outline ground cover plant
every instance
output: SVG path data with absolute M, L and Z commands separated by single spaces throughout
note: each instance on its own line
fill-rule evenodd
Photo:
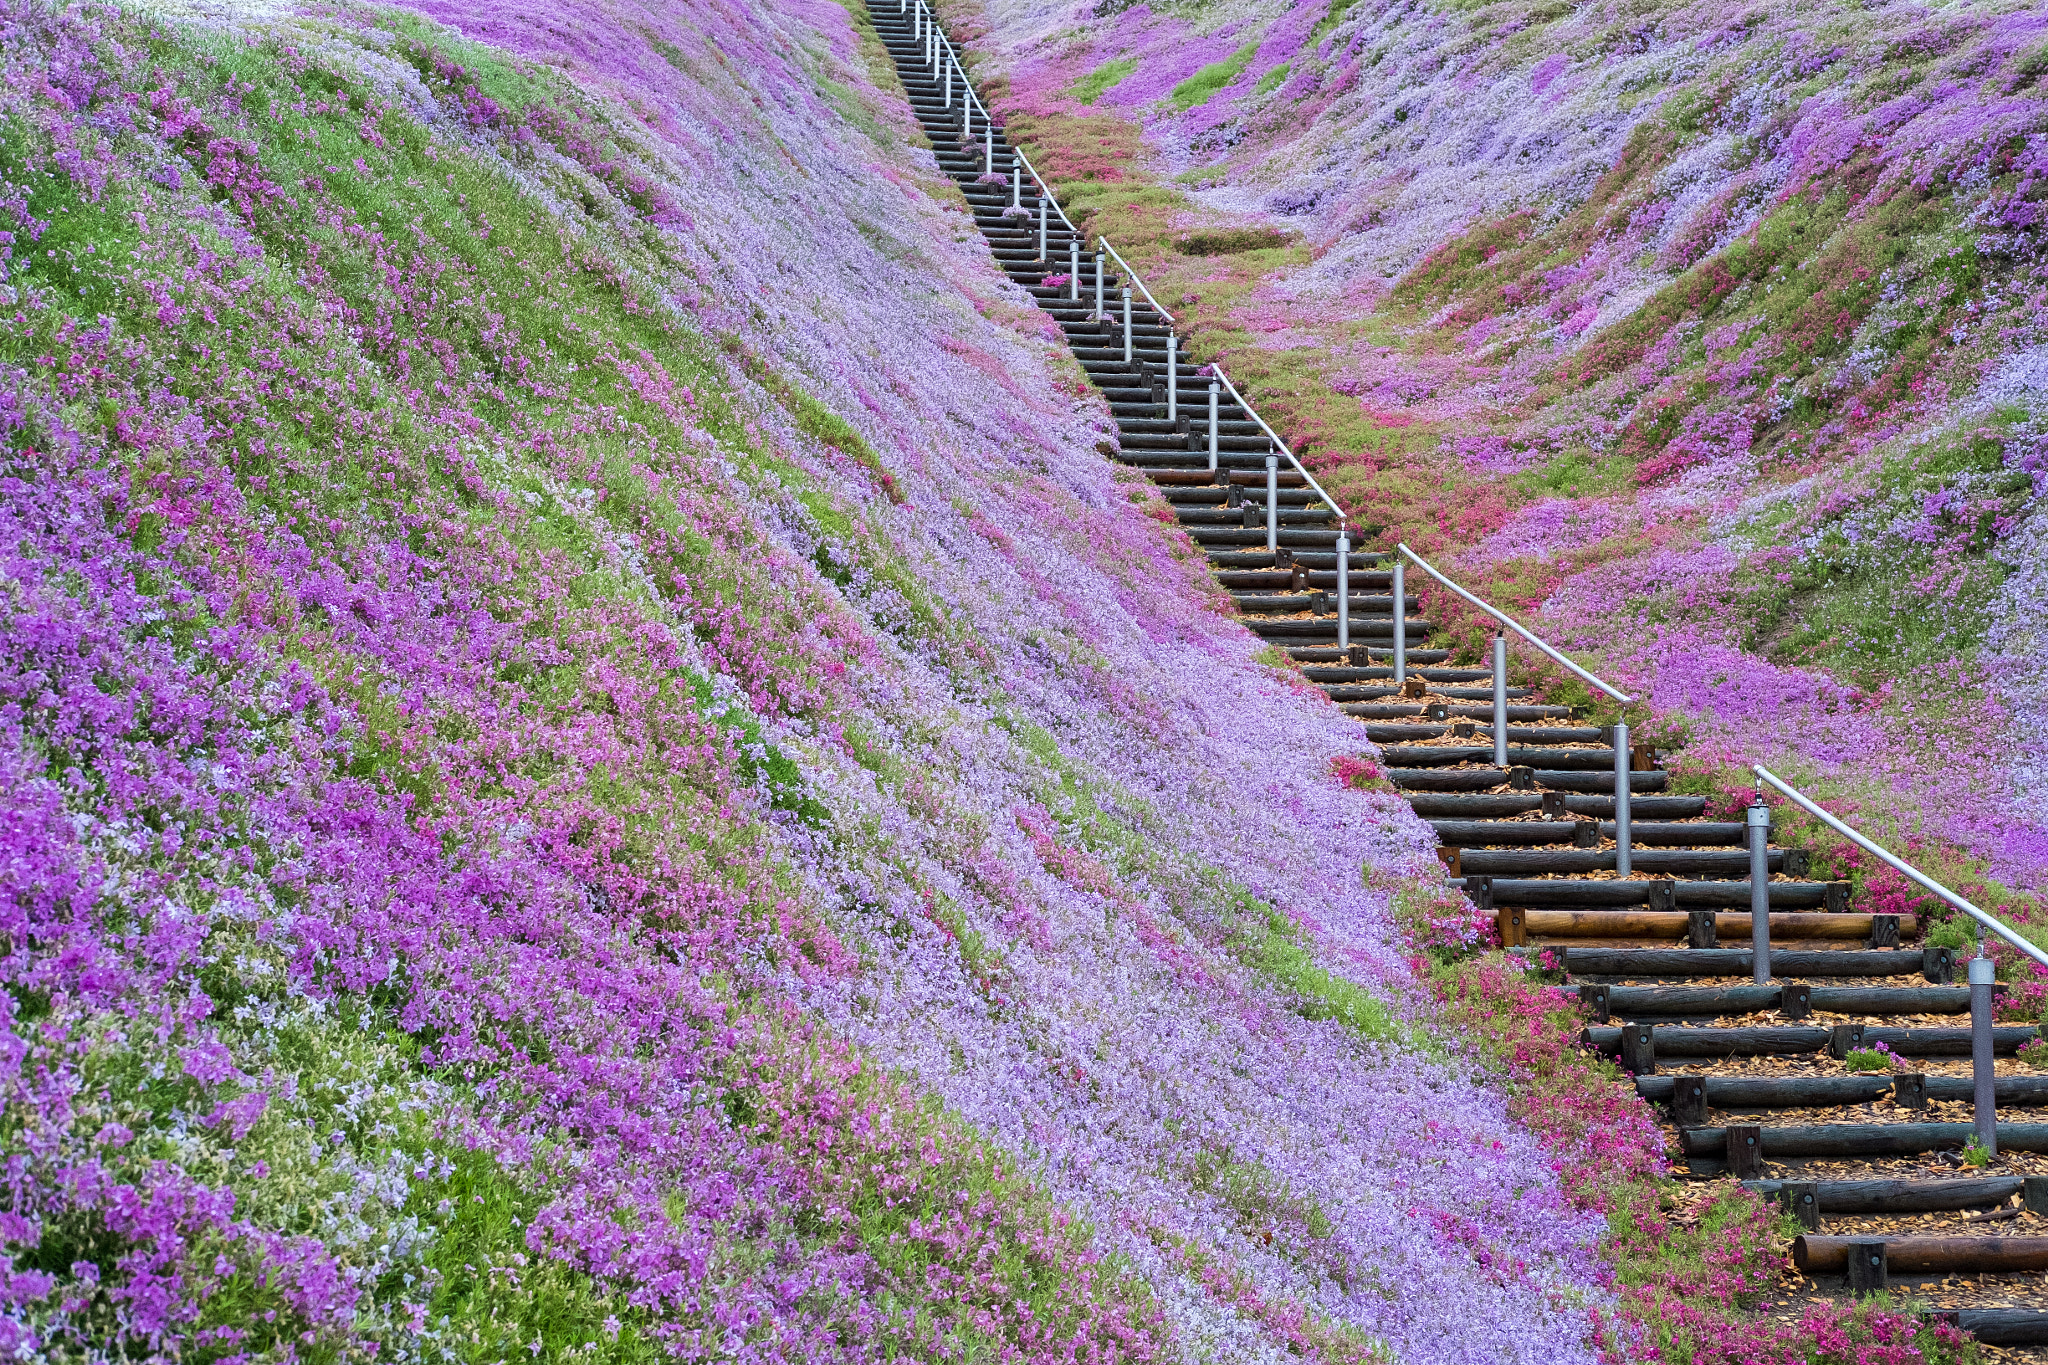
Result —
M 0 1347 L 17 1357 L 83 1360 L 1592 1360 L 1621 1298 L 1599 1251 L 1610 1220 L 1556 1154 L 1588 1131 L 1537 1122 L 1414 974 L 1410 953 L 1477 947 L 1469 909 L 1402 906 L 1430 865 L 1427 833 L 1377 778 L 1353 725 L 1301 690 L 1219 613 L 1200 558 L 1096 448 L 1110 426 L 1030 307 L 1005 289 L 912 137 L 858 13 L 833 5 L 125 9 L 15 3 L 0 52 L 0 478 L 0 782 L 5 782 Z M 1626 1169 L 1654 1178 L 1638 1111 Z

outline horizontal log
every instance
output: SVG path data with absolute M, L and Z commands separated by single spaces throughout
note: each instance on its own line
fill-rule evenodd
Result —
M 1488 792 L 1507 783 L 1507 776 L 1498 768 L 1440 769 L 1428 767 L 1403 767 L 1397 765 L 1386 768 L 1387 776 L 1396 786 L 1405 790 L 1433 792 Z M 1532 779 L 1539 787 L 1565 792 L 1614 792 L 1613 772 L 1584 772 L 1536 771 Z M 1632 793 L 1652 793 L 1664 791 L 1670 776 L 1663 772 L 1638 771 L 1631 774 L 1629 786 Z
M 1913 1274 L 1956 1272 L 2022 1272 L 2048 1269 L 2048 1237 L 1961 1236 L 1833 1237 L 1808 1234 L 1795 1239 L 1793 1250 L 1794 1265 L 1807 1274 L 1843 1273 L 1850 1247 L 1857 1242 L 1883 1240 L 1886 1245 L 1886 1258 L 1891 1272 Z
M 1814 1107 L 1863 1103 L 1892 1094 L 1894 1080 L 1889 1072 L 1829 1076 L 1761 1077 L 1705 1077 L 1707 1105 L 1721 1109 Z M 2048 1076 L 2001 1076 L 1995 1080 L 1996 1103 L 2002 1107 L 2048 1107 Z M 1926 1098 L 1937 1101 L 1969 1101 L 1975 1096 L 1971 1078 L 1930 1076 L 1924 1081 Z M 1653 1103 L 1670 1103 L 1676 1079 L 1668 1075 L 1636 1077 L 1636 1094 Z
M 1762 1151 L 1765 1157 L 1817 1157 L 1860 1158 L 1917 1154 L 1965 1147 L 1975 1130 L 1971 1123 L 1918 1123 L 1914 1124 L 1844 1124 L 1761 1127 Z M 1999 1151 L 2048 1152 L 2048 1124 L 2001 1124 L 1996 1125 Z M 1689 1156 L 1716 1156 L 1726 1153 L 1726 1129 L 1719 1127 L 1680 1129 L 1683 1151 Z
M 1609 987 L 1607 1001 L 1610 1016 L 1629 1019 L 1661 1017 L 1705 1017 L 1757 1012 L 1780 1008 L 1781 987 L 1741 987 Z M 1810 988 L 1810 1009 L 1845 1014 L 1878 1015 L 1961 1014 L 1969 1012 L 1968 987 L 1821 987 Z
M 1775 986 L 1717 987 L 1616 987 L 1608 987 L 1607 1005 L 1610 1015 L 1627 1019 L 1649 1018 L 1666 1016 L 1695 1017 L 1753 1013 L 1778 1008 L 1783 989 Z
M 1893 1093 L 1890 1074 L 1801 1077 L 1729 1077 L 1711 1076 L 1704 1078 L 1707 1104 L 1714 1108 L 1799 1108 L 1864 1103 Z M 1638 1076 L 1634 1083 L 1638 1096 L 1653 1102 L 1670 1103 L 1675 1090 L 1675 1076 Z
M 1816 1181 L 1819 1210 L 1824 1214 L 1895 1214 L 1945 1211 L 1989 1207 L 2004 1203 L 2025 1189 L 2022 1177 L 1997 1177 L 1901 1180 Z M 1776 1196 L 1784 1183 L 1777 1181 L 1744 1181 L 1745 1187 L 1765 1197 Z
M 1565 951 L 1565 969 L 1576 976 L 1653 977 L 1714 976 L 1750 976 L 1755 962 L 1750 949 L 1617 949 L 1568 947 Z M 1769 954 L 1773 976 L 1807 978 L 1919 975 L 1923 970 L 1924 957 L 1920 950 L 1773 950 Z
M 1544 874 L 1577 874 L 1615 870 L 1617 857 L 1615 849 L 1548 849 L 1538 850 L 1477 848 L 1468 857 L 1468 865 L 1476 874 L 1509 877 L 1523 877 Z M 1749 854 L 1738 850 L 1679 848 L 1638 848 L 1632 852 L 1633 871 L 1655 875 L 1686 874 L 1736 876 L 1746 873 L 1750 868 Z M 1767 854 L 1769 870 L 1773 875 L 1784 871 L 1786 850 L 1774 849 Z
M 1490 794 L 1418 794 L 1410 801 L 1417 815 L 1426 819 L 1461 820 L 1497 820 L 1543 810 L 1542 794 L 1537 792 Z M 1702 812 L 1705 798 L 1694 796 L 1663 797 L 1647 796 L 1631 799 L 1632 817 L 1639 825 L 1645 821 L 1688 821 Z M 1564 811 L 1569 817 L 1611 819 L 1615 803 L 1612 796 L 1563 796 Z
M 1495 878 L 1494 903 L 1565 909 L 1607 909 L 1649 905 L 1651 880 L 1554 880 Z M 1708 881 L 1688 880 L 1674 882 L 1675 904 L 1695 908 L 1725 908 L 1746 915 L 1751 905 L 1749 881 Z M 1780 881 L 1768 883 L 1772 911 L 1818 910 L 1826 905 L 1827 883 L 1804 881 Z
M 1462 764 L 1493 764 L 1492 745 L 1443 745 L 1439 746 L 1393 745 L 1382 749 L 1383 759 L 1388 765 L 1403 768 L 1428 768 L 1456 766 Z M 1578 749 L 1529 747 L 1510 744 L 1507 751 L 1508 765 L 1574 771 L 1612 769 L 1615 759 L 1611 749 L 1597 748 Z
M 1694 1028 L 1658 1028 L 1653 1043 L 1657 1057 L 1710 1058 L 1759 1055 L 1796 1055 L 1818 1052 L 1827 1047 L 1832 1031 L 1823 1027 L 1800 1027 Z M 1580 1042 L 1585 1046 L 1604 1055 L 1619 1056 L 1622 1028 L 1593 1026 L 1582 1030 Z
M 1971 1054 L 1971 1030 L 1967 1028 L 1910 1028 L 1870 1025 L 1845 1025 L 1844 1030 L 1861 1030 L 1846 1035 L 1837 1051 L 1842 1054 L 1855 1049 L 1873 1049 L 1880 1040 L 1893 1052 L 1913 1056 L 1966 1056 Z M 2008 1056 L 2040 1035 L 2034 1026 L 2001 1026 L 1991 1029 L 1994 1052 Z
M 1611 798 L 1615 790 L 1615 779 L 1611 769 L 1604 771 L 1590 771 L 1536 770 L 1532 776 L 1539 787 L 1560 792 L 1572 793 L 1607 794 Z M 1629 786 L 1630 792 L 1663 792 L 1668 785 L 1669 775 L 1661 771 L 1639 771 L 1631 771 Z
M 1558 938 L 1681 937 L 1687 930 L 1688 916 L 1681 912 L 1528 910 L 1524 918 L 1528 934 Z M 1770 917 L 1772 935 L 1785 938 L 1858 940 L 1870 938 L 1872 915 L 1849 913 L 1773 912 Z M 1747 937 L 1751 930 L 1751 916 L 1746 913 L 1716 913 L 1717 934 L 1726 937 Z M 1919 930 L 1916 916 L 1901 916 L 1901 936 L 1915 936 Z M 1467 875 L 1473 875 L 1472 854 L 1466 853 L 1462 864 Z M 1502 901 L 1497 880 L 1494 884 L 1495 904 L 1518 904 L 1513 900 Z
M 1984 1345 L 2011 1347 L 2048 1345 L 2048 1310 L 2011 1308 L 1932 1310 L 1928 1319 L 1945 1321 L 1970 1335 Z

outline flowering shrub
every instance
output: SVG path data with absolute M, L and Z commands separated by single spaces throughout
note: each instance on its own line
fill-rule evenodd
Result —
M 1846 1054 L 1845 1065 L 1848 1070 L 1862 1072 L 1887 1071 L 1897 1063 L 1897 1057 L 1885 1043 L 1878 1041 L 1870 1049 L 1852 1049 Z

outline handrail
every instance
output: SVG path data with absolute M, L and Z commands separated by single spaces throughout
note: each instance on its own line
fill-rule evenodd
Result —
M 1219 362 L 1210 364 L 1211 371 L 1286 457 L 1292 466 L 1318 494 L 1337 514 L 1341 525 L 1348 522 L 1348 514 L 1321 486 L 1280 436 L 1257 412 L 1230 380 Z
M 1546 655 L 1586 682 L 1604 692 L 1626 706 L 1633 704 L 1636 698 L 1622 692 L 1579 666 L 1505 614 L 1453 582 L 1404 543 L 1398 543 L 1397 548 L 1432 577 L 1458 595 L 1487 613 L 1511 629 Z
M 1098 240 L 1103 248 L 1122 268 L 1155 311 L 1170 324 L 1175 320 L 1171 314 L 1160 305 L 1145 286 L 1135 270 L 1116 250 L 1105 236 L 1099 236 Z
M 1761 765 L 1751 765 L 1758 779 L 1775 788 L 1804 810 L 1856 844 L 1956 908 L 1961 910 L 2033 960 L 2048 967 L 2048 952 L 2019 936 L 1994 917 L 1920 872 L 1848 826 Z
M 1253 419 L 1318 496 L 1337 514 L 1341 531 L 1348 523 L 1348 514 L 1311 474 L 1279 434 L 1263 418 L 1228 378 L 1219 362 L 1208 367 L 1246 413 Z M 928 16 L 942 48 L 959 73 L 964 100 L 980 111 L 986 124 L 993 126 L 992 114 L 973 89 L 959 56 L 963 50 L 948 37 L 925 0 L 917 0 L 918 5 Z M 1095 240 L 1119 265 L 1127 279 L 1170 326 L 1176 320 L 1148 290 L 1137 271 L 1120 255 L 1106 237 L 1098 234 Z M 1008 150 L 1029 171 L 1041 197 L 1051 204 L 1061 221 L 1076 238 L 1086 235 L 1074 224 L 1022 149 L 1011 143 Z M 1178 375 L 1169 378 L 1177 384 Z

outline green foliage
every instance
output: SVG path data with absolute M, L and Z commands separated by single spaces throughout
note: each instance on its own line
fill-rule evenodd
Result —
M 1122 58 L 1104 62 L 1072 84 L 1068 90 L 1069 97 L 1084 105 L 1091 105 L 1106 91 L 1126 78 L 1136 70 L 1137 62 L 1134 58 Z
M 1170 103 L 1176 108 L 1184 111 L 1206 102 L 1240 75 L 1257 51 L 1259 45 L 1256 41 L 1245 45 L 1224 60 L 1206 65 L 1174 87 L 1169 97 Z
M 1310 950 L 1301 942 L 1299 928 L 1285 915 L 1242 893 L 1239 905 L 1244 912 L 1236 940 L 1239 956 L 1299 999 L 1298 1010 L 1310 1019 L 1335 1019 L 1363 1037 L 1373 1040 L 1419 1046 L 1434 1053 L 1438 1049 L 1416 1030 L 1396 1016 L 1387 1003 L 1361 987 L 1320 967 Z

